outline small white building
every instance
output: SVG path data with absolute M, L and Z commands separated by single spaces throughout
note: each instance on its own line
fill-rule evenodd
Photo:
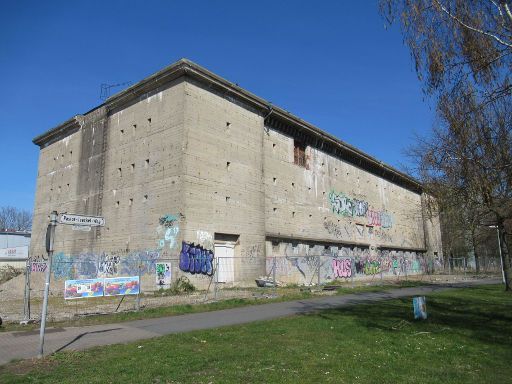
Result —
M 17 268 L 21 268 L 25 267 L 30 245 L 31 233 L 18 231 L 4 230 L 6 231 L 0 231 L 0 268 L 6 265 L 11 265 Z

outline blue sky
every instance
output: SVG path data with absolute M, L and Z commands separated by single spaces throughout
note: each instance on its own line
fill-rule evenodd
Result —
M 403 44 L 398 28 L 385 29 L 375 1 L 299 1 L 287 2 L 257 1 L 103 1 L 4 1 L 0 15 L 0 71 L 3 89 L 0 94 L 1 164 L 0 206 L 10 205 L 29 210 L 33 208 L 39 148 L 31 142 L 34 137 L 79 113 L 84 113 L 100 103 L 100 84 L 134 83 L 183 57 L 195 62 L 389 164 L 399 168 L 408 162 L 402 151 L 414 141 L 414 132 L 425 133 L 432 127 L 433 111 L 423 97 L 408 50 Z

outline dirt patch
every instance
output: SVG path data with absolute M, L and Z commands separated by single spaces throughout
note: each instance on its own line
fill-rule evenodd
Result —
M 31 359 L 16 361 L 7 364 L 0 367 L 0 374 L 5 373 L 10 373 L 10 374 L 23 376 L 35 370 L 48 372 L 58 366 L 59 362 L 51 356 L 49 356 L 44 358 L 40 359 L 35 358 Z

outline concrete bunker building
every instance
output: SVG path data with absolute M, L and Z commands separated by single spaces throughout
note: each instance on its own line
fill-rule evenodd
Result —
M 55 280 L 133 275 L 142 267 L 142 289 L 155 288 L 155 262 L 172 259 L 172 279 L 185 273 L 197 286 L 206 281 L 203 273 L 192 273 L 177 260 L 197 245 L 212 251 L 220 261 L 219 282 L 254 284 L 254 279 L 271 272 L 275 264 L 278 280 L 308 284 L 319 267 L 321 281 L 353 275 L 363 277 L 378 273 L 395 274 L 405 265 L 410 272 L 421 272 L 436 258 L 442 257 L 439 221 L 427 218 L 424 207 L 425 193 L 417 181 L 308 123 L 189 61 L 182 59 L 108 99 L 101 105 L 82 115 L 78 115 L 32 140 L 40 150 L 30 255 L 43 255 L 46 225 L 51 211 L 104 216 L 106 227 L 89 231 L 75 231 L 64 225 L 57 226 L 53 272 Z M 350 256 L 355 262 L 349 269 L 341 260 Z

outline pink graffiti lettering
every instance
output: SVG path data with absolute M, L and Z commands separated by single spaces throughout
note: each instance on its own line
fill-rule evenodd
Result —
M 333 259 L 332 262 L 332 266 L 334 273 L 335 278 L 339 277 L 343 278 L 347 278 L 352 276 L 352 263 L 351 259 L 347 258 L 345 259 Z

